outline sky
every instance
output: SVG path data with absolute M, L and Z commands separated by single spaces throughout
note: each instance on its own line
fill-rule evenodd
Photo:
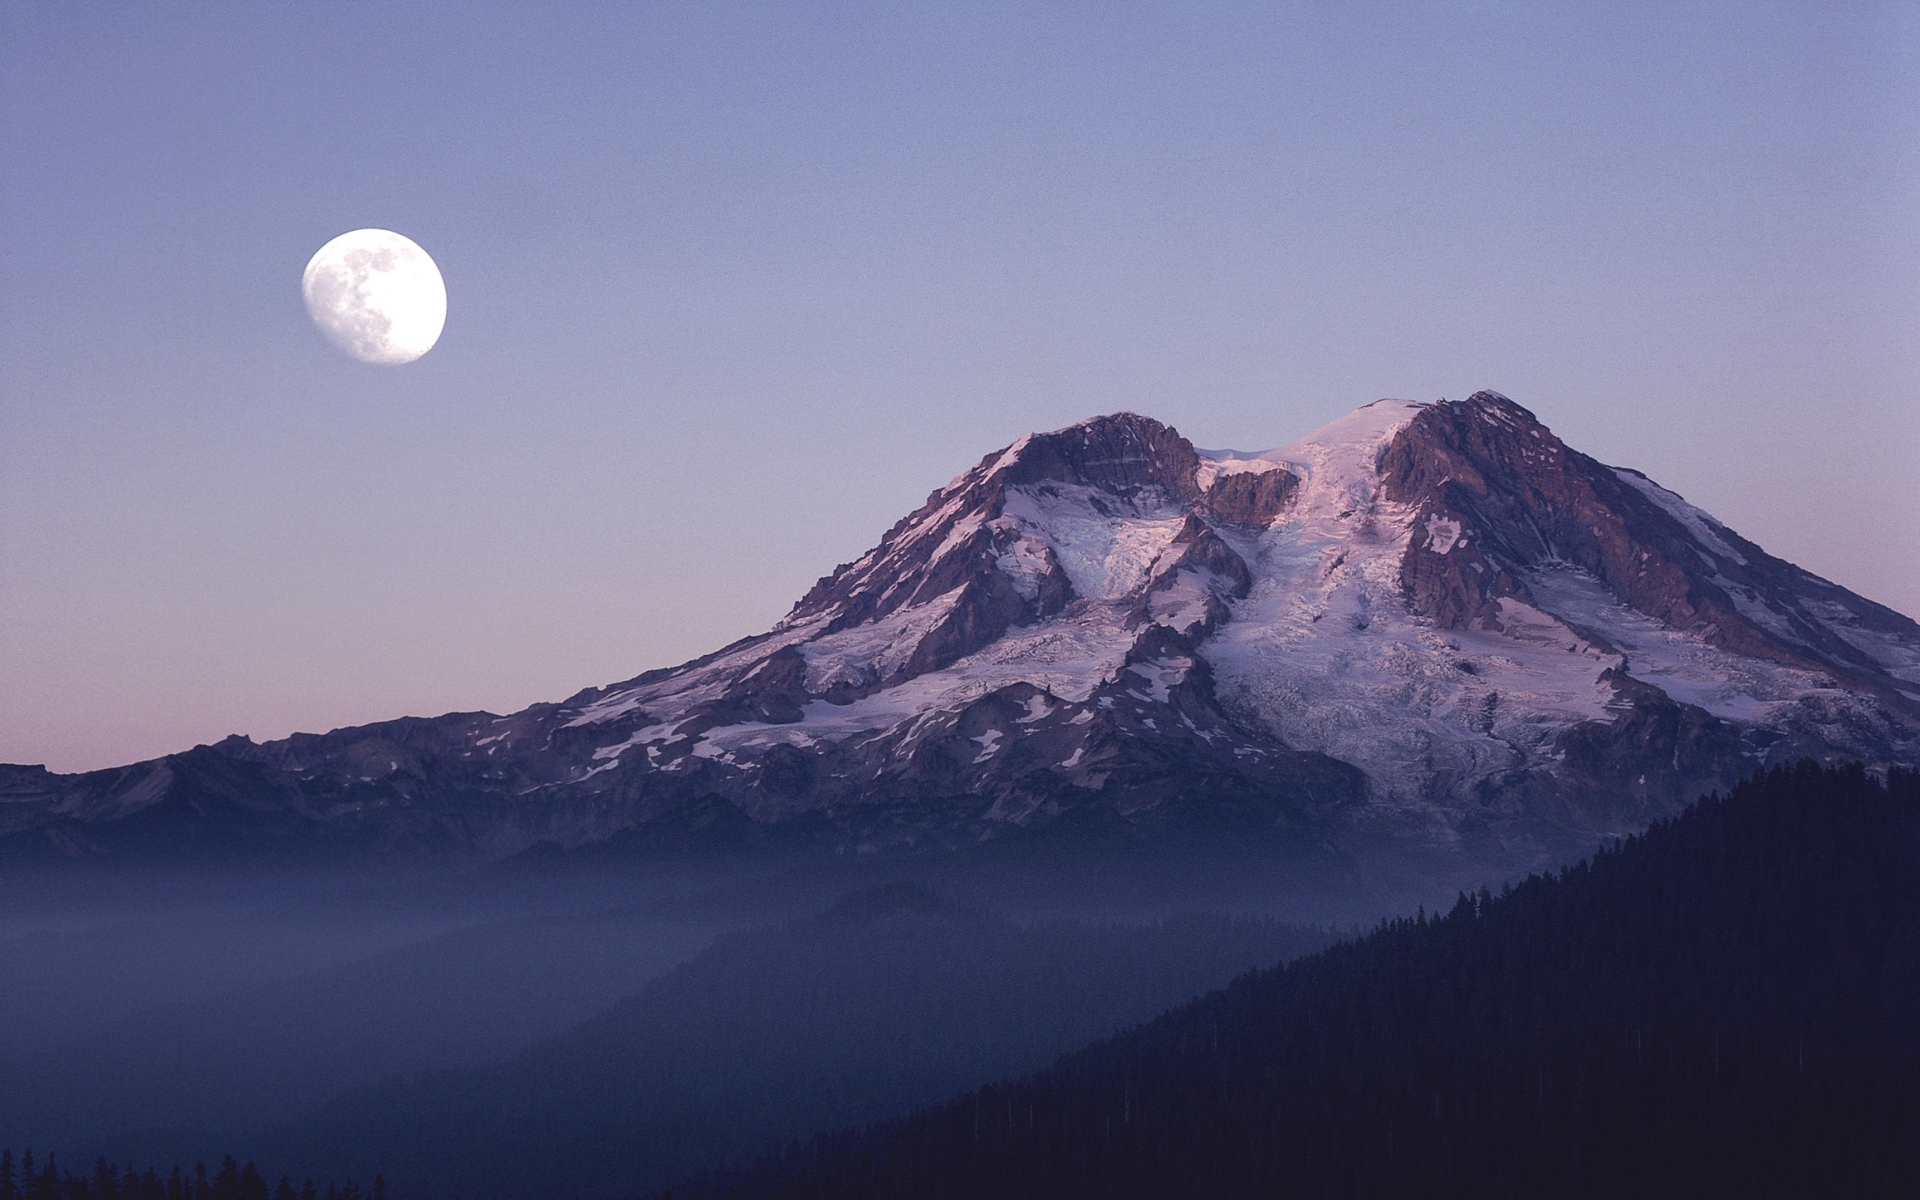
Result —
M 1533 410 L 1574 448 L 1648 473 L 1778 555 L 1914 616 L 1920 607 L 1920 11 L 1910 3 L 1388 4 L 96 4 L 13 0 L 0 17 L 0 760 L 69 771 L 114 766 L 240 733 L 263 739 L 413 714 L 516 709 L 681 661 L 771 625 L 815 578 L 856 557 L 934 488 L 1018 435 L 1125 408 L 1156 416 L 1204 447 L 1270 448 L 1382 396 L 1430 400 L 1494 388 Z M 336 234 L 368 225 L 403 232 L 435 257 L 450 294 L 446 330 L 434 351 L 402 368 L 361 365 L 330 346 L 307 319 L 298 285 L 308 257 Z

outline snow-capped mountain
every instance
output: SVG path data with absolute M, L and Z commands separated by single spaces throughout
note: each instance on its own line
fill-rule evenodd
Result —
M 59 778 L 34 768 L 0 768 L 0 831 L 79 852 L 145 840 L 261 844 L 323 836 L 372 848 L 440 847 L 502 856 L 541 840 L 576 846 L 624 832 L 717 821 L 748 830 L 805 830 L 843 850 L 962 844 L 1094 820 L 1150 840 L 1157 830 L 1202 828 L 1339 844 L 1397 844 L 1534 861 L 1586 850 L 1762 765 L 1805 757 L 1920 763 L 1920 625 L 1770 555 L 1635 471 L 1605 466 L 1567 447 L 1521 406 L 1485 391 L 1463 402 L 1377 401 L 1285 447 L 1258 453 L 1200 450 L 1160 422 L 1126 412 L 1019 439 L 937 491 L 866 554 L 822 579 L 774 629 L 691 662 L 518 713 L 411 719 L 258 745 L 240 738 L 115 771 Z

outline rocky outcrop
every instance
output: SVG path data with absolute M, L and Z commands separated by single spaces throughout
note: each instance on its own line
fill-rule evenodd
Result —
M 1478 392 L 1463 403 L 1433 405 L 1420 412 L 1387 446 L 1379 463 L 1383 489 L 1390 498 L 1415 510 L 1414 533 L 1400 579 L 1415 608 L 1446 629 L 1496 623 L 1502 596 L 1534 601 L 1522 579 L 1528 569 L 1566 565 L 1592 576 L 1635 612 L 1735 653 L 1803 669 L 1838 673 L 1855 686 L 1897 703 L 1903 690 L 1879 661 L 1807 610 L 1826 610 L 1843 624 L 1902 640 L 1920 636 L 1914 622 L 1773 556 L 1636 472 L 1614 469 L 1567 447 L 1527 410 L 1495 392 Z
M 1219 475 L 1205 493 L 1205 510 L 1211 517 L 1227 524 L 1260 530 L 1268 528 L 1285 509 L 1299 488 L 1301 478 L 1288 470 L 1275 468 L 1259 472 L 1246 471 Z
M 999 525 L 1009 487 L 1054 484 L 1087 487 L 1124 500 L 1152 493 L 1186 505 L 1198 500 L 1196 452 L 1175 430 L 1149 418 L 1123 412 L 1047 434 L 1032 435 L 986 458 L 888 531 L 874 551 L 822 578 L 795 606 L 785 621 L 791 625 L 824 615 L 832 618 L 831 632 L 884 617 L 904 607 L 926 603 L 992 570 L 1014 539 L 1007 525 Z M 1027 615 L 1037 617 L 1059 611 L 1072 591 L 1048 550 Z

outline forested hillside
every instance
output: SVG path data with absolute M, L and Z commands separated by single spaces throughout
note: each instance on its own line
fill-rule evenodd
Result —
M 284 1175 L 272 1189 L 251 1160 L 242 1165 L 229 1155 L 215 1173 L 199 1162 L 190 1173 L 177 1165 L 164 1175 L 150 1166 L 142 1172 L 130 1164 L 123 1168 L 100 1157 L 89 1172 L 76 1173 L 62 1167 L 51 1153 L 37 1165 L 31 1150 L 22 1154 L 17 1173 L 11 1150 L 0 1150 L 0 1200 L 322 1200 L 386 1200 L 385 1181 L 377 1175 L 370 1191 L 364 1193 L 352 1179 L 342 1187 L 330 1181 L 323 1192 L 309 1179 L 297 1188 Z
M 1884 786 L 1859 769 L 1823 770 L 1808 764 L 1758 777 L 1559 874 L 1459 900 L 1450 913 L 1391 921 L 1363 939 L 1278 968 L 1253 972 L 1140 1028 L 1087 1048 L 1024 1083 L 987 1087 L 905 1120 L 813 1142 L 737 1176 L 699 1181 L 677 1194 L 791 1198 L 1347 1197 L 1910 1196 L 1920 1190 L 1920 774 L 1895 772 Z

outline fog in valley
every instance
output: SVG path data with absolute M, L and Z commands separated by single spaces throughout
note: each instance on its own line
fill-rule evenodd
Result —
M 251 1156 L 270 1177 L 385 1178 L 401 1196 L 628 1195 L 823 1132 L 896 1115 L 997 1078 L 1017 1076 L 1250 970 L 1309 952 L 1408 898 L 1380 892 L 1338 910 L 1304 900 L 1339 864 L 1028 852 L 829 862 L 816 856 L 681 859 L 534 854 L 487 867 L 266 865 L 99 870 L 44 862 L 5 870 L 0 950 L 12 967 L 0 975 L 0 1145 L 160 1166 Z

